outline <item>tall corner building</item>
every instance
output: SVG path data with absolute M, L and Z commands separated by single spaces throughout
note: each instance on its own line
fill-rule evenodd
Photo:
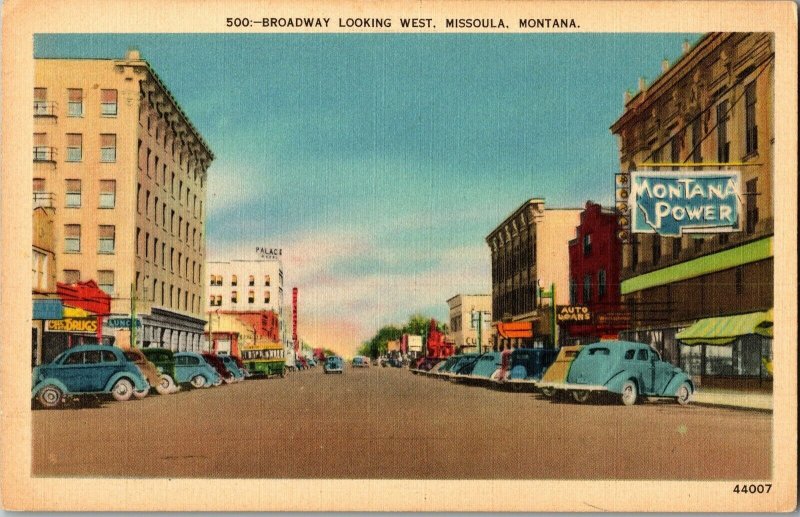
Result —
M 774 211 L 773 205 L 774 121 L 774 36 L 769 33 L 707 33 L 694 45 L 685 44 L 683 54 L 675 63 L 663 62 L 662 73 L 649 86 L 642 81 L 636 95 L 627 94 L 623 113 L 610 129 L 618 138 L 621 171 L 674 169 L 687 178 L 705 170 L 738 170 L 741 174 L 741 227 L 738 231 L 712 234 L 684 234 L 675 238 L 656 234 L 632 234 L 631 242 L 623 246 L 621 281 L 622 300 L 631 315 L 630 338 L 655 345 L 666 359 L 680 366 L 705 385 L 738 388 L 771 388 L 771 378 L 765 365 L 771 361 L 772 339 L 753 326 L 753 322 L 771 325 L 774 268 L 773 257 Z M 682 339 L 687 329 L 692 329 L 693 340 Z M 667 163 L 661 167 L 647 164 Z
M 33 162 L 33 185 L 34 205 L 45 203 L 54 209 L 53 228 L 58 281 L 70 284 L 92 279 L 112 297 L 111 314 L 130 315 L 134 310 L 143 323 L 136 336 L 140 346 L 163 346 L 176 350 L 199 349 L 204 325 L 204 274 L 207 171 L 214 157 L 209 147 L 163 82 L 136 50 L 129 50 L 123 59 L 35 59 Z

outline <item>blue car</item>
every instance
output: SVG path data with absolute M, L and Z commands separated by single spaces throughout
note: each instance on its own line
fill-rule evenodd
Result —
M 243 370 L 239 368 L 234 358 L 229 355 L 225 354 L 218 354 L 218 356 L 223 362 L 225 366 L 232 375 L 235 382 L 240 382 L 244 380 L 245 374 Z
M 323 368 L 325 374 L 332 373 L 343 373 L 343 358 L 336 356 L 331 356 L 326 359 L 325 364 Z
M 189 384 L 195 388 L 200 388 L 220 385 L 222 382 L 222 378 L 217 372 L 214 367 L 207 363 L 201 354 L 193 352 L 179 352 L 174 355 L 175 359 L 176 382 L 179 384 Z
M 136 391 L 148 391 L 150 386 L 138 367 L 126 357 L 121 349 L 115 347 L 98 345 L 83 345 L 74 347 L 60 354 L 50 363 L 34 367 L 32 375 L 32 396 L 42 407 L 53 408 L 61 404 L 67 396 L 110 394 L 116 401 L 128 401 Z
M 574 359 L 567 375 L 566 382 L 548 383 L 548 388 L 570 392 L 576 402 L 585 402 L 592 394 L 605 392 L 616 395 L 624 405 L 633 405 L 645 397 L 655 397 L 672 398 L 680 404 L 687 404 L 695 390 L 694 384 L 685 372 L 671 364 L 662 360 L 658 352 L 646 344 L 626 341 L 602 341 L 584 347 Z
M 479 354 L 473 353 L 467 353 L 461 355 L 458 360 L 449 370 L 446 375 L 452 378 L 462 375 L 470 375 L 479 357 Z
M 475 380 L 487 381 L 493 378 L 493 375 L 497 372 L 501 365 L 501 352 L 486 352 L 478 357 L 473 364 L 471 370 L 468 374 L 461 373 L 458 375 L 466 375 Z

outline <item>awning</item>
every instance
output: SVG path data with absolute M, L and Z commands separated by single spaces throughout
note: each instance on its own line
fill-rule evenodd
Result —
M 515 322 L 501 323 L 503 322 L 497 324 L 497 330 L 499 335 L 504 338 L 529 338 L 533 337 L 533 322 Z
M 688 345 L 706 344 L 719 345 L 729 344 L 739 337 L 744 335 L 755 334 L 767 337 L 773 337 L 772 329 L 773 325 L 772 316 L 772 310 L 764 312 L 758 312 L 740 315 L 702 319 L 676 335 L 677 339 Z

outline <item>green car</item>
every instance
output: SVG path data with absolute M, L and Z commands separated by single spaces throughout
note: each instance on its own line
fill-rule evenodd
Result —
M 179 389 L 176 382 L 175 360 L 173 352 L 167 349 L 161 348 L 141 348 L 140 350 L 150 362 L 154 363 L 164 379 L 164 383 L 168 384 L 165 389 L 171 393 Z
M 623 341 L 602 341 L 584 347 L 573 361 L 565 382 L 540 383 L 538 387 L 543 388 L 566 391 L 578 402 L 586 402 L 592 394 L 605 392 L 618 396 L 624 405 L 632 405 L 645 397 L 671 398 L 682 404 L 687 404 L 695 391 L 694 384 L 685 372 L 671 364 L 662 360 L 659 354 L 647 344 Z

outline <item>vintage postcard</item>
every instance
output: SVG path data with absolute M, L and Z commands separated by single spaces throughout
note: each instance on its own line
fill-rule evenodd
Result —
M 797 8 L 793 2 L 259 2 L 237 1 L 5 1 L 2 14 L 1 351 L 3 507 L 10 510 L 581 511 L 791 511 L 797 506 Z

